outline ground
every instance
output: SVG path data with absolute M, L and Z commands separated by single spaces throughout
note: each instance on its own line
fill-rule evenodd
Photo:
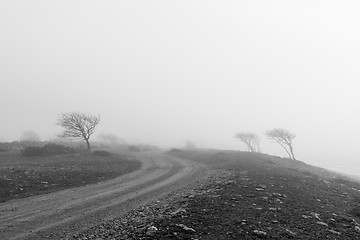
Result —
M 230 151 L 226 152 L 205 151 L 201 152 L 172 151 L 170 154 L 181 158 L 185 158 L 206 164 L 210 169 L 208 177 L 182 191 L 175 192 L 171 195 L 131 212 L 126 216 L 113 219 L 73 236 L 71 239 L 205 239 L 360 239 L 359 209 L 360 199 L 360 184 L 345 178 L 337 174 L 307 165 L 299 161 L 278 158 L 260 154 L 243 153 Z
M 34 195 L 44 194 L 69 188 L 81 186 L 111 179 L 136 170 L 140 169 L 141 163 L 137 161 L 133 161 L 129 155 L 119 154 L 108 156 L 91 155 L 82 153 L 76 153 L 51 156 L 23 157 L 19 152 L 0 152 L 0 202 L 4 202 L 12 199 L 28 197 Z
M 139 209 L 139 207 L 153 202 L 178 190 L 185 188 L 198 180 L 204 179 L 207 169 L 203 165 L 170 156 L 158 151 L 137 152 L 133 158 L 141 162 L 141 169 L 109 180 L 78 187 L 70 187 L 64 190 L 7 201 L 0 204 L 0 239 L 16 239 L 20 240 L 60 239 L 68 238 L 86 229 L 91 228 L 109 220 L 118 218 L 125 215 L 131 211 Z
M 207 175 L 178 189 L 116 217 L 102 221 L 63 239 L 144 239 L 148 240 L 159 239 L 311 239 L 360 239 L 360 183 L 338 174 L 297 161 L 262 154 L 233 151 L 200 150 L 194 151 L 173 150 L 165 154 L 185 161 L 190 160 L 207 168 Z M 44 181 L 50 182 L 47 177 Z M 25 176 L 20 175 L 19 180 Z M 16 172 L 12 176 L 17 176 Z

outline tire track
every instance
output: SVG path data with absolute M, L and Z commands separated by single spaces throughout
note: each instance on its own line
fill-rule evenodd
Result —
M 68 235 L 92 226 L 116 216 L 123 214 L 136 207 L 171 191 L 183 184 L 190 182 L 200 177 L 205 173 L 205 169 L 202 165 L 196 164 L 187 160 L 182 160 L 157 152 L 140 153 L 136 156 L 142 163 L 142 168 L 138 171 L 108 181 L 82 187 L 65 190 L 44 195 L 14 200 L 0 204 L 0 239 L 60 239 L 61 236 Z

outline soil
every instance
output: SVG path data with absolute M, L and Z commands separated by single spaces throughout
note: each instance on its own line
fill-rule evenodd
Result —
M 63 239 L 112 219 L 123 216 L 131 211 L 158 199 L 186 186 L 195 181 L 202 178 L 206 172 L 206 168 L 201 164 L 197 164 L 158 152 L 143 152 L 135 154 L 135 158 L 141 162 L 141 169 L 110 180 L 88 185 L 45 194 L 7 201 L 0 204 L 0 239 L 25 239 L 29 240 L 50 239 Z
M 45 194 L 65 189 L 82 186 L 108 180 L 134 171 L 140 169 L 141 165 L 140 161 L 135 161 L 129 156 L 125 155 L 97 156 L 81 154 L 64 154 L 55 156 L 33 157 L 24 157 L 17 153 L 12 152 L 10 153 L 0 153 L 0 202 L 5 202 L 14 199 L 18 199 L 35 195 Z
M 301 162 L 264 155 L 231 151 L 218 152 L 214 151 L 177 151 L 170 152 L 171 155 L 205 164 L 210 169 L 206 178 L 201 179 L 196 182 L 157 200 L 131 211 L 126 215 L 102 222 L 95 226 L 73 235 L 65 239 L 192 239 L 348 239 L 360 239 L 360 184 L 341 175 L 318 168 L 307 165 Z

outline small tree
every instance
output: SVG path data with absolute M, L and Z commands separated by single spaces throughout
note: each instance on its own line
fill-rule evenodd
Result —
M 94 115 L 75 112 L 71 113 L 63 113 L 59 116 L 58 121 L 56 124 L 66 129 L 65 130 L 60 136 L 63 137 L 78 138 L 82 139 L 86 142 L 88 150 L 91 151 L 89 140 L 90 136 L 94 133 L 96 127 L 100 120 L 100 116 L 94 116 Z
M 293 140 L 296 136 L 296 135 L 288 131 L 289 130 L 275 128 L 275 129 L 267 131 L 266 134 L 267 137 L 281 145 L 285 150 L 291 159 L 296 160 L 293 151 Z
M 260 145 L 260 140 L 259 136 L 253 133 L 239 133 L 235 135 L 235 138 L 239 139 L 241 141 L 246 144 L 247 148 L 248 151 L 253 152 L 259 152 L 260 150 L 259 143 Z

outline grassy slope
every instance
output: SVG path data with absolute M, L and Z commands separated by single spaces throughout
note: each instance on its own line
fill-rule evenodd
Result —
M 0 203 L 12 199 L 47 193 L 73 187 L 81 186 L 106 180 L 137 170 L 141 167 L 141 162 L 130 160 L 127 155 L 115 155 L 106 157 L 102 156 L 87 155 L 78 153 L 53 156 L 35 157 L 22 157 L 19 153 L 9 152 L 2 152 L 0 155 Z
M 202 194 L 192 196 L 181 203 L 184 213 L 175 216 L 170 219 L 163 218 L 154 223 L 158 231 L 141 239 L 360 239 L 360 192 L 359 194 L 360 184 L 344 178 L 340 175 L 296 161 L 259 154 L 231 151 L 184 151 L 176 150 L 168 153 L 175 156 L 203 163 L 216 170 L 225 171 L 231 175 L 221 180 L 212 182 L 204 189 L 199 190 Z M 181 224 L 196 230 L 184 230 Z

